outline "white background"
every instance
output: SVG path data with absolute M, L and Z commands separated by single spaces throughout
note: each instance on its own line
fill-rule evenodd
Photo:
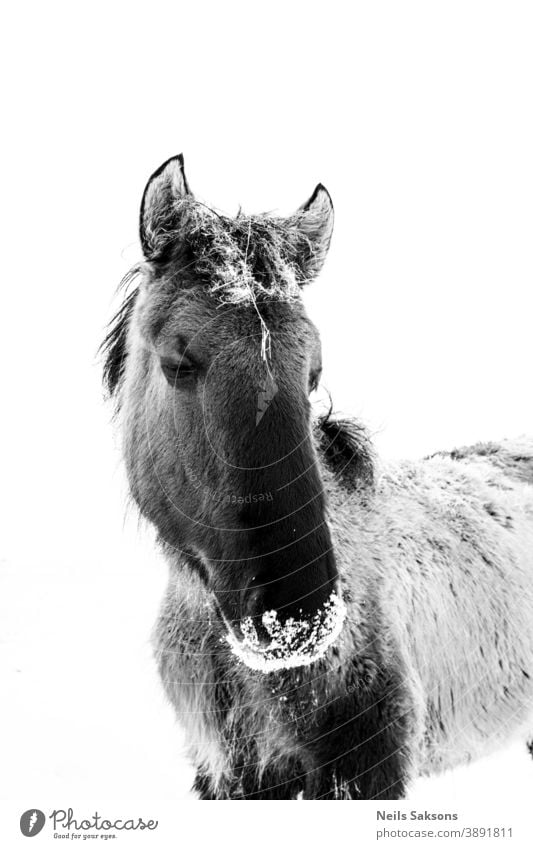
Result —
M 385 457 L 422 455 L 438 448 L 532 431 L 531 350 L 533 263 L 533 23 L 530 3 L 456 2 L 60 3 L 11 3 L 4 22 L 0 54 L 4 95 L 1 168 L 2 264 L 1 343 L 2 347 L 1 662 L 8 698 L 2 700 L 2 796 L 38 804 L 38 798 L 161 799 L 184 799 L 192 775 L 182 756 L 182 739 L 161 693 L 150 656 L 149 633 L 166 580 L 149 535 L 127 513 L 120 459 L 102 396 L 96 350 L 114 306 L 113 291 L 130 264 L 138 259 L 137 212 L 146 177 L 166 158 L 183 150 L 190 182 L 199 197 L 226 212 L 293 211 L 321 180 L 333 194 L 337 228 L 325 272 L 305 297 L 323 338 L 324 378 L 339 411 L 361 416 L 374 432 L 378 449 Z M 414 787 L 412 797 L 439 805 L 532 797 L 533 763 L 521 749 L 512 748 L 487 762 Z

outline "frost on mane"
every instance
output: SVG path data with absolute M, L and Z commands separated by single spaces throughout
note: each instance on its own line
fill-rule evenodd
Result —
M 301 228 L 304 213 L 300 211 L 286 218 L 263 214 L 249 216 L 241 212 L 234 218 L 223 215 L 199 202 L 189 195 L 175 199 L 157 239 L 157 251 L 160 255 L 180 239 L 185 239 L 189 254 L 194 257 L 192 262 L 187 261 L 183 271 L 193 272 L 197 281 L 202 281 L 221 302 L 233 304 L 254 303 L 257 298 L 291 301 L 299 297 L 300 287 L 309 281 L 308 262 L 319 249 Z M 182 221 L 186 236 L 181 236 L 175 221 Z
M 262 624 L 272 639 L 268 646 L 261 645 L 251 617 L 244 619 L 240 626 L 243 637 L 241 642 L 230 632 L 226 637 L 234 654 L 249 668 L 267 673 L 273 671 L 308 665 L 320 659 L 339 636 L 346 616 L 346 607 L 343 600 L 333 591 L 328 600 L 320 611 L 310 620 L 297 620 L 290 618 L 282 625 L 278 620 L 278 613 L 273 609 L 262 614 Z

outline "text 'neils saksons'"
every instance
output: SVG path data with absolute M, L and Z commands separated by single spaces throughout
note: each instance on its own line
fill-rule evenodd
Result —
M 454 821 L 458 819 L 458 813 L 438 813 L 426 811 L 421 811 L 412 810 L 409 812 L 399 810 L 395 811 L 377 810 L 377 820 L 402 821 L 409 820 L 450 820 Z

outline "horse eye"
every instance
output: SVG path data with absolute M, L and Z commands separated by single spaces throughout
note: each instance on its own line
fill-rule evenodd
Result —
M 175 386 L 178 384 L 183 384 L 191 381 L 195 379 L 197 375 L 197 368 L 191 363 L 183 359 L 179 362 L 161 357 L 160 362 L 161 368 L 166 379 L 171 386 Z

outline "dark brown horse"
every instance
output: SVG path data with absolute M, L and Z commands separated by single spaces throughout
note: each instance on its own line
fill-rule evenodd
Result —
M 531 441 L 484 446 L 377 471 L 368 439 L 358 423 L 312 418 L 308 396 L 320 380 L 321 354 L 318 332 L 305 314 L 300 292 L 319 273 L 330 245 L 334 208 L 322 185 L 292 217 L 250 216 L 225 217 L 199 203 L 190 192 L 180 156 L 163 164 L 148 181 L 141 206 L 141 243 L 145 259 L 128 276 L 131 289 L 106 338 L 106 380 L 118 404 L 130 490 L 142 514 L 154 524 L 170 567 L 169 586 L 154 638 L 164 686 L 186 731 L 197 770 L 196 790 L 208 798 L 402 798 L 412 776 L 458 764 L 533 728 L 533 457 Z

